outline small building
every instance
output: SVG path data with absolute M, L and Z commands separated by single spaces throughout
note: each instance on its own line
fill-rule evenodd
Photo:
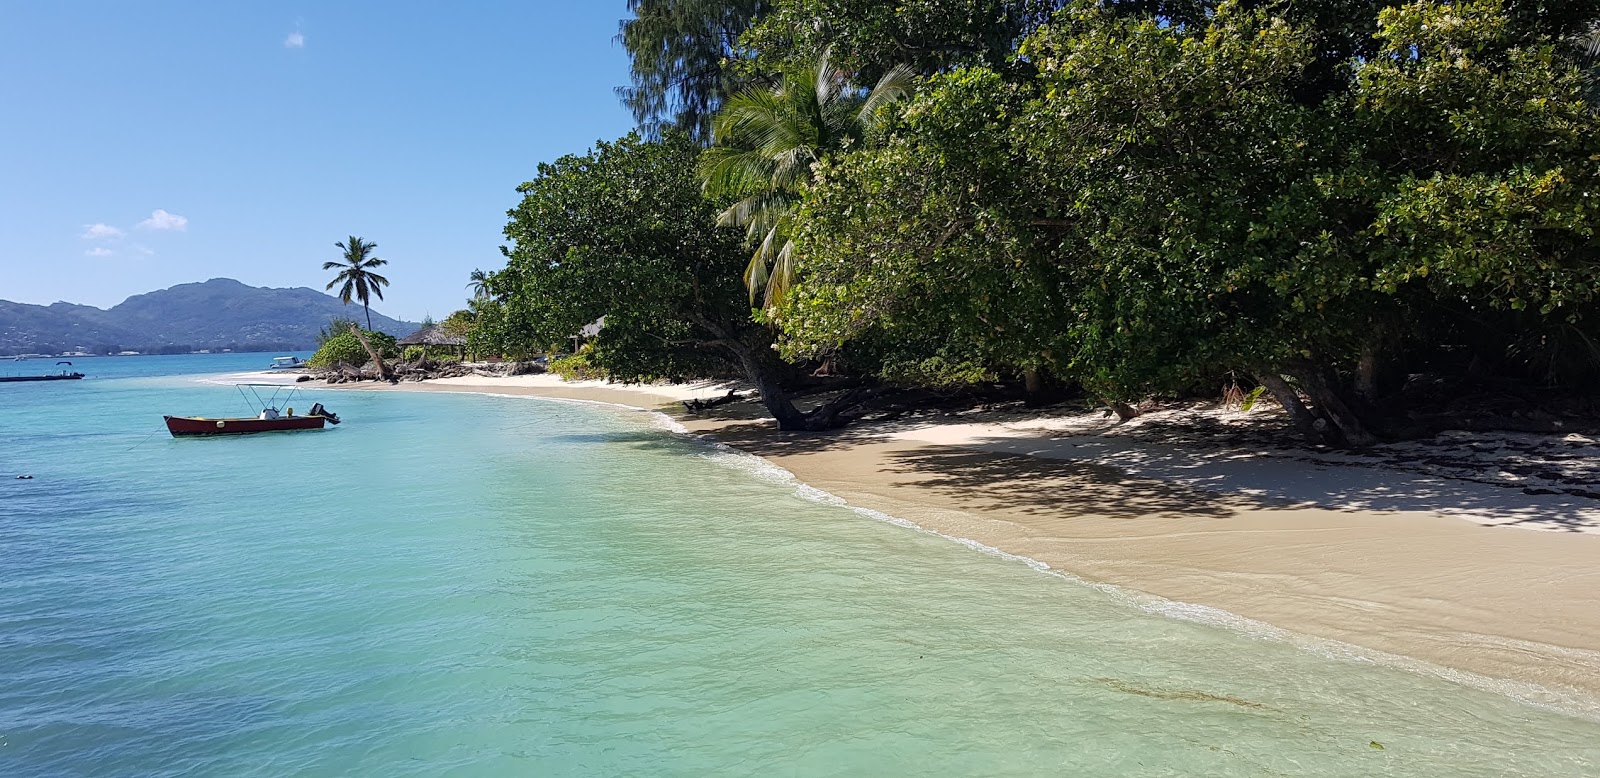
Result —
M 404 348 L 408 347 L 419 346 L 423 348 L 423 358 L 426 359 L 429 347 L 440 347 L 453 349 L 459 358 L 467 344 L 467 338 L 448 334 L 437 324 L 425 326 L 401 340 L 397 341 L 397 346 Z
M 578 334 L 571 336 L 572 346 L 572 353 L 576 354 L 584 343 L 598 336 L 605 326 L 605 316 L 601 316 L 600 318 L 589 324 L 581 328 Z

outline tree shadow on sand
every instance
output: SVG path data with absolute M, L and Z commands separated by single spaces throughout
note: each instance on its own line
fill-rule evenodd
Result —
M 891 476 L 891 485 L 925 488 L 964 507 L 980 510 L 1014 510 L 1036 515 L 1064 516 L 1089 515 L 1118 518 L 1197 517 L 1225 517 L 1242 508 L 1261 507 L 1261 503 L 1247 498 L 1171 485 L 1155 480 L 1134 478 L 1111 466 L 1013 454 L 991 453 L 958 446 L 888 444 L 884 435 L 921 424 L 914 422 L 884 422 L 821 433 L 781 433 L 763 425 L 733 424 L 718 429 L 715 439 L 757 456 L 803 455 L 828 451 L 845 451 L 864 446 L 885 446 L 879 472 Z
M 884 472 L 904 477 L 896 485 L 913 485 L 933 491 L 959 504 L 982 510 L 1005 510 L 1067 518 L 1088 515 L 1121 519 L 1220 518 L 1229 516 L 1242 509 L 1263 507 L 1258 503 L 1245 498 L 1170 485 L 1158 481 L 1131 478 L 1117 469 L 1103 465 L 983 452 L 963 448 L 932 445 L 887 452 Z

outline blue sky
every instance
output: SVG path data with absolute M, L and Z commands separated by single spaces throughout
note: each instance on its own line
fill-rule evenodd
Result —
M 442 317 L 464 303 L 466 277 L 474 267 L 499 268 L 505 212 L 516 203 L 515 186 L 533 177 L 537 164 L 621 135 L 634 125 L 612 90 L 627 81 L 627 57 L 613 39 L 625 2 L 350 2 L 330 3 L 138 2 L 0 2 L 0 299 L 42 304 L 62 300 L 108 307 L 133 294 L 212 277 L 232 277 L 254 286 L 324 286 L 321 262 L 339 257 L 332 243 L 352 234 L 377 242 L 392 283 L 378 309 L 401 318 Z

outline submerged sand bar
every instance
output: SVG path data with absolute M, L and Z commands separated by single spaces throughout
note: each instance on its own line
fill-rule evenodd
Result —
M 1204 488 L 1182 481 L 1197 468 L 1169 462 L 1164 477 L 1136 476 L 1102 456 L 1086 456 L 1083 436 L 983 422 L 864 426 L 827 434 L 788 434 L 757 418 L 682 419 L 688 428 L 763 457 L 852 504 L 906 519 L 926 528 L 1043 562 L 1058 571 L 1198 607 L 1175 615 L 1205 618 L 1222 611 L 1303 635 L 1424 662 L 1469 682 L 1499 679 L 1510 693 L 1600 715 L 1600 515 L 1575 514 L 1569 501 L 1543 500 L 1500 487 L 1462 482 L 1417 494 L 1415 477 L 1349 466 L 1305 465 L 1294 472 L 1322 471 L 1333 497 L 1342 478 L 1389 497 L 1355 502 L 1406 510 L 1343 506 L 1335 499 L 1304 500 L 1305 484 L 1277 494 L 1244 463 L 1231 466 L 1236 475 L 1203 471 Z M 682 415 L 679 400 L 720 396 L 727 388 L 715 385 L 623 386 L 542 376 L 468 377 L 389 387 L 365 383 L 358 388 L 497 393 L 610 402 Z M 1562 515 L 1540 522 L 1544 510 Z

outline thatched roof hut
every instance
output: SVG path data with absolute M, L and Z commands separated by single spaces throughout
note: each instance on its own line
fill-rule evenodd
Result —
M 431 347 L 445 347 L 459 350 L 465 348 L 467 341 L 465 337 L 450 335 L 437 325 L 427 325 L 403 339 L 396 342 L 401 347 L 421 346 L 423 350 L 423 355 L 426 359 L 427 350 Z
M 439 325 L 427 325 L 403 339 L 396 342 L 398 346 L 433 346 L 464 347 L 467 343 L 467 338 L 447 334 Z

